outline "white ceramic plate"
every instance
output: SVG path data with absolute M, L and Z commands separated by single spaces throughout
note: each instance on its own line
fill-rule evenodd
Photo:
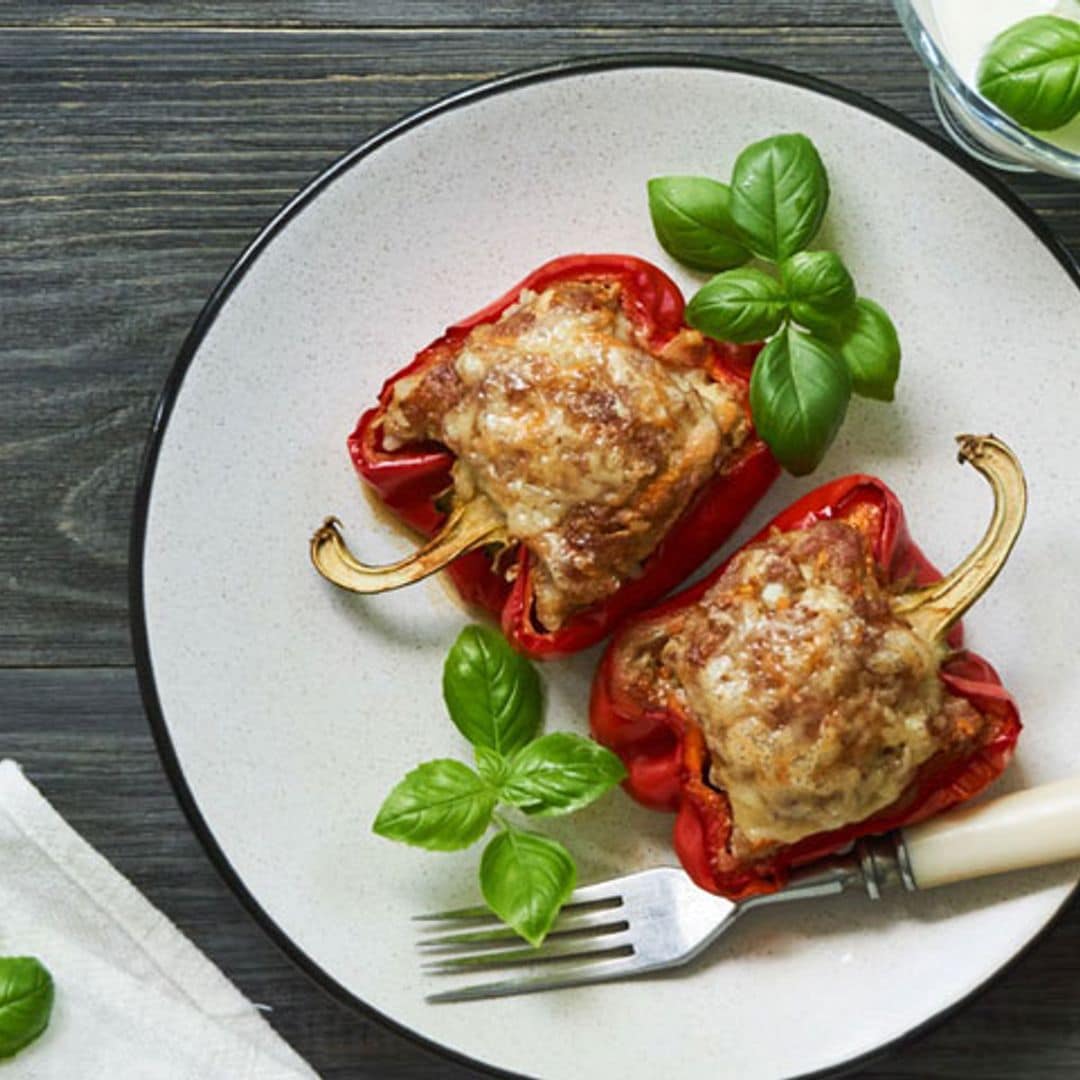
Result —
M 834 191 L 824 242 L 840 248 L 861 288 L 896 316 L 906 363 L 895 407 L 859 401 L 813 484 L 852 469 L 880 473 L 908 502 L 913 530 L 935 562 L 953 564 L 984 529 L 989 494 L 974 473 L 954 465 L 953 433 L 991 430 L 1009 439 L 1029 468 L 1031 520 L 1007 572 L 969 620 L 971 643 L 995 661 L 1020 702 L 1028 726 L 1005 786 L 1029 785 L 1080 770 L 1080 612 L 1074 538 L 1080 498 L 1075 349 L 1080 337 L 1080 297 L 1066 258 L 1019 205 L 936 140 L 894 115 L 803 78 L 746 66 L 660 57 L 563 67 L 506 79 L 444 102 L 366 144 L 329 170 L 270 224 L 208 304 L 170 379 L 147 462 L 134 538 L 134 624 L 144 691 L 168 770 L 212 858 L 280 945 L 334 991 L 453 1053 L 508 1072 L 548 1078 L 653 1078 L 659 1060 L 669 1076 L 791 1077 L 848 1063 L 919 1027 L 980 987 L 1044 927 L 1072 890 L 1075 867 L 1036 872 L 873 905 L 859 897 L 754 915 L 699 962 L 676 976 L 449 1008 L 425 1005 L 409 915 L 475 901 L 476 852 L 435 856 L 375 838 L 369 824 L 391 784 L 420 760 L 465 752 L 440 703 L 440 663 L 466 617 L 438 582 L 363 601 L 326 586 L 307 564 L 307 536 L 331 510 L 376 562 L 408 550 L 409 542 L 371 515 L 346 456 L 343 440 L 384 379 L 451 322 L 483 305 L 536 265 L 562 252 L 623 250 L 655 260 L 691 291 L 696 282 L 661 253 L 649 228 L 644 182 L 660 173 L 726 173 L 741 146 L 775 131 L 802 130 L 821 148 Z M 669 861 L 668 821 L 616 794 L 556 831 L 578 854 L 584 880 Z M 593 654 L 545 668 L 549 728 L 582 730 Z M 742 535 L 812 485 L 782 478 Z

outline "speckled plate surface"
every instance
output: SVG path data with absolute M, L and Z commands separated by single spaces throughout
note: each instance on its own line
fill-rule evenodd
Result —
M 1075 272 L 1028 215 L 931 137 L 875 106 L 785 72 L 681 58 L 639 58 L 557 68 L 499 81 L 436 106 L 365 145 L 330 169 L 271 223 L 216 293 L 187 343 L 167 388 L 148 456 L 133 538 L 133 623 L 146 701 L 167 767 L 195 827 L 225 876 L 278 942 L 328 988 L 451 1052 L 500 1070 L 546 1078 L 646 1078 L 714 1073 L 748 1080 L 829 1070 L 873 1052 L 946 1011 L 989 979 L 1052 918 L 1076 882 L 1073 866 L 870 903 L 855 897 L 753 915 L 695 965 L 675 976 L 451 1008 L 425 1005 L 409 915 L 475 901 L 476 852 L 434 856 L 374 838 L 369 827 L 382 796 L 417 761 L 464 750 L 440 703 L 440 662 L 466 617 L 437 581 L 379 598 L 357 599 L 326 586 L 307 564 L 307 537 L 327 512 L 337 512 L 374 561 L 406 552 L 409 542 L 373 516 L 347 460 L 343 439 L 384 380 L 449 323 L 483 305 L 540 262 L 573 251 L 627 251 L 655 260 L 691 291 L 696 282 L 661 253 L 649 228 L 644 181 L 656 173 L 726 173 L 743 144 L 781 130 L 803 130 L 822 149 L 834 190 L 824 241 L 841 249 L 861 288 L 895 315 L 906 351 L 896 406 L 856 401 L 841 437 L 812 482 L 782 478 L 742 535 L 813 484 L 854 469 L 881 474 L 908 503 L 913 531 L 935 562 L 952 565 L 981 533 L 990 508 L 984 484 L 954 464 L 954 433 L 993 430 L 1012 443 L 1029 469 L 1032 513 L 1012 563 L 969 620 L 971 644 L 995 662 L 1019 700 L 1028 726 L 1004 787 L 1029 785 L 1080 770 L 1080 612 L 1075 544 L 1080 497 L 1075 350 L 1080 337 L 1080 299 Z M 578 854 L 584 880 L 671 861 L 668 818 L 638 809 L 619 793 L 555 830 Z M 545 667 L 549 727 L 582 730 L 594 653 Z

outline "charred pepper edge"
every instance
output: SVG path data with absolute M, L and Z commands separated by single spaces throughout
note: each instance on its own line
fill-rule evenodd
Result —
M 867 819 L 784 846 L 760 861 L 741 863 L 727 852 L 732 822 L 727 796 L 706 782 L 708 751 L 696 721 L 675 709 L 657 707 L 636 697 L 631 686 L 619 678 L 619 647 L 629 631 L 697 601 L 725 571 L 730 559 L 697 584 L 626 623 L 604 654 L 593 685 L 589 716 L 594 736 L 622 757 L 630 775 L 623 785 L 643 805 L 677 812 L 674 834 L 675 849 L 688 872 L 701 887 L 738 899 L 781 888 L 792 868 L 835 852 L 854 839 L 914 823 L 974 796 L 1001 774 L 1010 759 L 1021 728 L 1018 710 L 990 663 L 962 648 L 962 629 L 957 616 L 944 622 L 936 616 L 934 584 L 953 581 L 952 590 L 968 579 L 984 592 L 1011 551 L 1024 516 L 1026 490 L 1018 461 L 1001 441 L 991 436 L 961 436 L 960 460 L 974 464 L 995 489 L 995 512 L 989 529 L 971 556 L 944 580 L 909 537 L 900 500 L 878 479 L 863 475 L 844 477 L 820 487 L 781 512 L 745 546 L 759 542 L 775 530 L 792 531 L 824 519 L 852 519 L 866 506 L 875 508 L 861 523 L 865 535 L 871 530 L 873 556 L 891 581 L 913 580 L 914 609 L 935 612 L 931 628 L 953 649 L 938 673 L 948 690 L 970 701 L 990 721 L 982 741 L 966 755 L 935 755 L 923 764 L 900 798 Z M 972 585 L 953 595 L 966 609 L 974 600 Z

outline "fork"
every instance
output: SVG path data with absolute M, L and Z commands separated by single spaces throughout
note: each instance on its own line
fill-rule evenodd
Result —
M 1078 777 L 1011 794 L 977 806 L 961 808 L 921 824 L 858 843 L 850 853 L 794 872 L 786 888 L 736 903 L 696 887 L 683 870 L 671 867 L 650 869 L 581 887 L 573 892 L 541 947 L 528 947 L 486 907 L 473 907 L 416 916 L 426 927 L 418 946 L 429 959 L 423 968 L 433 975 L 460 975 L 499 969 L 516 969 L 513 977 L 432 993 L 425 998 L 431 1003 L 458 1002 L 576 986 L 625 978 L 682 966 L 700 954 L 746 912 L 764 906 L 861 890 L 874 901 L 896 886 L 912 892 L 955 882 L 1080 857 L 1080 781 Z

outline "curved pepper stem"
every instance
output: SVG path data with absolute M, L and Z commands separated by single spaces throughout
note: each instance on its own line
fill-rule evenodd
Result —
M 362 563 L 351 553 L 342 536 L 340 521 L 330 516 L 312 536 L 310 543 L 311 560 L 317 571 L 332 583 L 355 593 L 368 594 L 393 590 L 420 580 L 438 571 L 463 554 L 492 543 L 506 544 L 508 537 L 503 519 L 488 499 L 478 496 L 454 509 L 439 532 L 415 553 L 396 563 L 375 567 Z
M 958 436 L 960 463 L 970 463 L 987 478 L 993 490 L 995 504 L 991 522 L 981 541 L 966 559 L 942 580 L 898 597 L 893 601 L 893 611 L 904 618 L 927 640 L 943 641 L 949 630 L 992 584 L 1011 552 L 1025 519 L 1027 500 L 1026 482 L 1018 459 L 1006 445 L 994 436 Z

